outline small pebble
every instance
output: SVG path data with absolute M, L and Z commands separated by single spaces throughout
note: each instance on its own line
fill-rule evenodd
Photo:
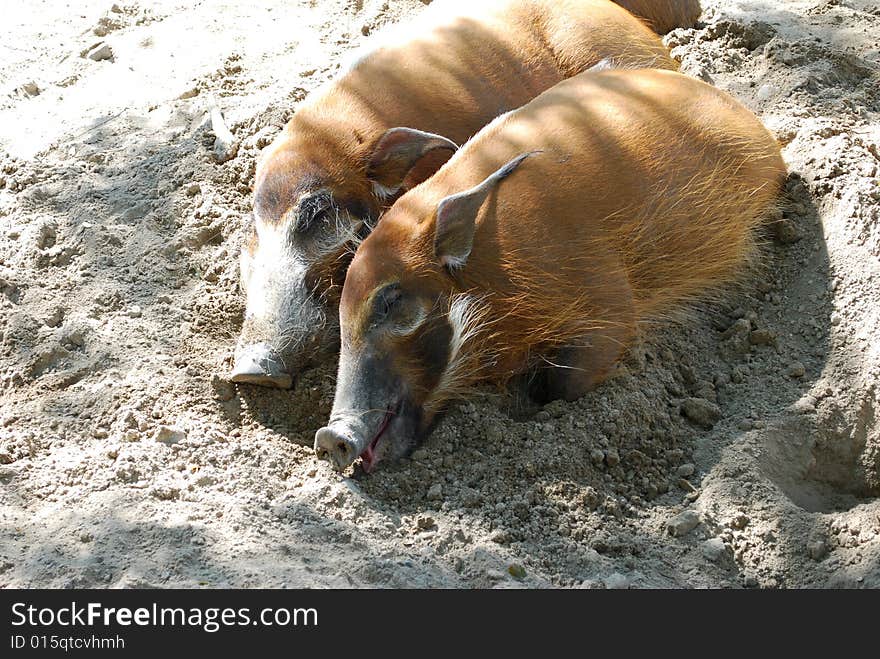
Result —
M 766 84 L 761 85 L 756 93 L 757 100 L 762 101 L 766 101 L 773 97 L 777 92 L 777 88 L 773 85 L 769 83 L 764 83 Z
M 524 579 L 526 576 L 526 570 L 522 565 L 514 563 L 508 567 L 508 573 L 512 576 L 517 579 Z
M 102 42 L 87 52 L 86 58 L 97 61 L 109 60 L 113 58 L 113 51 L 110 45 L 105 42 Z
M 770 330 L 764 329 L 758 329 L 750 332 L 749 337 L 749 342 L 753 345 L 769 345 L 774 343 L 776 339 L 776 334 Z
M 164 425 L 158 426 L 158 428 L 154 436 L 155 441 L 170 445 L 176 444 L 182 441 L 186 438 L 186 433 L 180 429 L 172 426 Z
M 700 518 L 699 513 L 693 510 L 686 510 L 677 515 L 667 522 L 667 532 L 674 537 L 682 537 L 697 527 L 700 523 Z
M 20 87 L 21 91 L 27 96 L 32 97 L 39 95 L 41 91 L 37 83 L 33 81 L 29 81 Z
M 827 555 L 828 551 L 827 546 L 824 541 L 820 540 L 808 542 L 807 547 L 808 554 L 814 561 L 821 561 Z
M 721 410 L 717 405 L 707 400 L 700 398 L 687 398 L 682 403 L 682 411 L 687 418 L 705 428 L 711 428 L 721 417 Z
M 237 155 L 239 144 L 228 128 L 218 107 L 214 105 L 211 110 L 211 128 L 215 135 L 215 139 L 213 147 L 213 153 L 216 162 L 223 163 L 233 158 Z
M 702 552 L 704 557 L 708 560 L 714 563 L 719 561 L 724 557 L 727 552 L 726 546 L 721 538 L 713 538 L 704 542 L 702 546 Z
M 810 395 L 806 395 L 793 404 L 792 409 L 799 414 L 811 414 L 816 411 L 817 399 Z
M 803 377 L 805 374 L 805 367 L 800 361 L 794 361 L 788 368 L 786 372 L 789 377 L 797 379 Z
M 497 544 L 505 544 L 509 541 L 509 537 L 507 533 L 503 530 L 500 529 L 495 531 L 490 535 L 489 539 L 493 542 Z
M 429 488 L 426 495 L 428 500 L 438 500 L 442 499 L 442 486 L 440 483 L 436 483 Z
M 64 315 L 64 310 L 58 306 L 47 319 L 43 322 L 49 327 L 56 327 L 62 322 Z
M 695 472 L 695 465 L 691 463 L 685 463 L 678 467 L 677 474 L 681 477 L 687 477 L 693 475 Z
M 604 582 L 607 589 L 628 589 L 630 585 L 629 579 L 621 573 L 615 572 L 604 579 Z
M 82 329 L 73 329 L 68 332 L 65 336 L 66 341 L 75 346 L 80 347 L 84 346 L 84 340 L 83 333 Z
M 142 311 L 141 307 L 137 305 L 133 305 L 126 312 L 129 317 L 134 318 L 140 318 L 142 315 Z
M 745 528 L 749 524 L 750 520 L 748 516 L 743 513 L 738 513 L 730 522 L 729 526 L 734 529 L 740 530 Z

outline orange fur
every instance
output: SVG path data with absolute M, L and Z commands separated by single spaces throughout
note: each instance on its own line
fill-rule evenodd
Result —
M 367 330 L 359 325 L 366 298 L 380 284 L 398 280 L 404 290 L 417 290 L 447 305 L 464 295 L 473 298 L 472 331 L 450 367 L 455 371 L 421 401 L 430 412 L 477 380 L 505 381 L 563 346 L 593 345 L 581 384 L 588 387 L 601 381 L 634 334 L 639 323 L 661 319 L 738 276 L 756 253 L 756 230 L 767 210 L 774 204 L 786 171 L 777 143 L 754 115 L 726 94 L 699 81 L 669 71 L 631 70 L 583 73 L 552 88 L 521 109 L 490 124 L 456 154 L 434 177 L 402 197 L 358 250 L 345 282 L 341 306 L 343 344 Z M 536 151 L 490 194 L 477 216 L 472 252 L 461 270 L 444 271 L 434 253 L 437 207 L 445 197 L 473 188 L 501 166 L 524 152 Z
M 664 34 L 676 28 L 689 28 L 694 26 L 702 11 L 699 0 L 613 0 L 636 16 L 640 17 L 658 33 Z
M 314 178 L 340 202 L 355 202 L 375 217 L 394 200 L 377 199 L 367 176 L 367 163 L 374 147 L 387 129 L 401 125 L 439 134 L 461 145 L 498 114 L 520 107 L 549 87 L 608 58 L 621 66 L 678 68 L 655 34 L 641 22 L 609 0 L 495 0 L 484 2 L 439 3 L 425 12 L 429 30 L 420 34 L 417 22 L 416 36 L 401 44 L 384 46 L 363 57 L 349 71 L 308 97 L 261 159 L 255 181 L 255 210 L 263 222 L 286 222 L 303 183 Z M 335 251 L 316 265 L 315 279 L 330 279 L 334 273 Z M 416 183 L 433 173 L 446 160 L 442 159 L 429 170 L 420 172 Z M 339 220 L 352 225 L 361 218 L 341 214 Z

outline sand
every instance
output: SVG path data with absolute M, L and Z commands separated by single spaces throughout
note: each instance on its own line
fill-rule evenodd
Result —
M 880 14 L 870 0 L 705 0 L 701 25 L 666 37 L 684 71 L 726 89 L 757 113 L 779 138 L 791 171 L 784 208 L 767 240 L 765 264 L 744 288 L 694 310 L 687 320 L 647 331 L 612 380 L 580 401 L 533 408 L 514 397 L 481 397 L 453 407 L 413 458 L 369 476 L 356 471 L 340 476 L 316 460 L 311 449 L 314 430 L 325 422 L 333 395 L 333 364 L 310 371 L 289 392 L 231 385 L 225 380 L 243 313 L 237 262 L 256 158 L 312 88 L 332 77 L 348 53 L 384 24 L 406 19 L 425 7 L 419 0 L 265 2 L 255 6 L 211 0 L 193 6 L 164 0 L 151 3 L 82 2 L 72 14 L 56 2 L 19 3 L 0 44 L 0 483 L 0 587 L 821 587 L 880 587 L 880 391 Z M 216 157 L 211 107 L 220 110 L 233 138 Z

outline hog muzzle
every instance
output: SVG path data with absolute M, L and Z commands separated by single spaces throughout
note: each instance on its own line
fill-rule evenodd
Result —
M 231 381 L 238 383 L 246 383 L 275 388 L 288 389 L 292 386 L 293 379 L 277 352 L 268 343 L 259 343 L 247 346 L 237 355 L 233 369 L 230 376 Z
M 336 469 L 340 471 L 352 464 L 361 452 L 360 444 L 345 429 L 332 425 L 321 428 L 317 431 L 315 437 L 314 449 L 318 458 L 327 461 Z

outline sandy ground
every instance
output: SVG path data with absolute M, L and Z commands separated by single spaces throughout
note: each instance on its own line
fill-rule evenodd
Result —
M 880 13 L 871 0 L 704 0 L 703 25 L 666 38 L 685 70 L 731 92 L 759 115 L 780 139 L 791 170 L 787 199 L 767 243 L 765 267 L 745 289 L 695 311 L 687 322 L 653 329 L 627 358 L 617 377 L 577 403 L 534 409 L 516 400 L 483 398 L 453 408 L 413 459 L 376 474 L 341 477 L 316 461 L 309 447 L 330 408 L 333 365 L 308 373 L 290 393 L 229 385 L 225 380 L 244 305 L 236 284 L 242 213 L 249 209 L 255 159 L 309 91 L 333 75 L 345 55 L 381 26 L 421 11 L 422 1 L 326 0 L 252 3 L 160 0 L 152 3 L 22 2 L 7 16 L 0 56 L 0 587 L 342 586 L 441 587 L 880 587 L 880 285 Z M 240 144 L 236 156 L 221 164 L 213 158 L 212 98 Z

